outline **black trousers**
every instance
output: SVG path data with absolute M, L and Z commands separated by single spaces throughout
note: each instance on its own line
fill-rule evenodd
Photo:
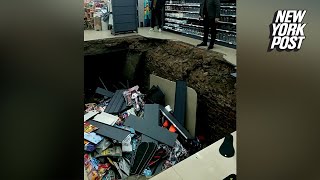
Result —
M 158 8 L 154 8 L 156 9 L 152 9 L 151 14 L 151 27 L 154 28 L 156 24 L 156 19 L 158 22 L 158 28 L 162 28 L 162 9 Z
M 209 28 L 211 28 L 211 33 L 210 31 L 211 36 L 211 40 L 210 45 L 214 45 L 216 37 L 216 31 L 217 23 L 216 23 L 214 18 L 211 18 L 207 16 L 209 15 L 205 15 L 204 19 L 203 23 L 204 21 L 204 33 L 203 42 L 206 43 L 207 43 L 208 40 Z

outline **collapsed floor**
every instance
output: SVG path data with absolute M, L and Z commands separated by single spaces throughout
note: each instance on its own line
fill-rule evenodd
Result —
M 85 68 L 88 68 L 91 75 L 100 68 L 101 72 L 106 74 L 100 76 L 104 76 L 104 81 L 111 79 L 116 79 L 109 84 L 116 84 L 116 81 L 122 81 L 126 86 L 126 80 L 130 81 L 132 85 L 139 85 L 142 91 L 146 92 L 149 87 L 149 74 L 154 74 L 172 81 L 181 80 L 185 80 L 188 86 L 194 89 L 198 95 L 197 121 L 196 134 L 205 137 L 206 144 L 211 144 L 228 134 L 236 130 L 236 95 L 235 91 L 236 79 L 229 74 L 235 73 L 235 67 L 224 60 L 222 54 L 197 48 L 185 43 L 166 40 L 152 39 L 139 36 L 133 36 L 124 38 L 114 38 L 101 40 L 87 41 L 84 44 L 84 53 L 85 57 L 117 53 L 118 57 L 114 63 L 110 57 L 106 57 L 104 61 L 94 62 L 85 62 Z M 85 78 L 87 79 L 85 83 L 85 88 L 89 89 L 90 85 L 94 88 L 100 83 L 97 77 L 93 79 L 86 73 Z M 116 87 L 109 87 L 114 90 Z M 125 58 L 125 62 L 120 60 Z M 120 78 L 119 74 L 123 75 Z
M 234 131 L 236 127 L 235 116 L 235 80 L 230 74 L 235 71 L 233 66 L 224 61 L 221 54 L 202 50 L 180 42 L 145 38 L 140 36 L 134 36 L 125 38 L 117 38 L 85 42 L 84 48 L 85 54 L 85 102 L 94 104 L 86 104 L 86 116 L 95 111 L 85 125 L 85 139 L 90 141 L 85 141 L 85 164 L 91 180 L 96 178 L 107 179 L 123 178 L 133 174 L 142 174 L 146 176 L 154 175 L 186 158 L 197 151 Z M 169 114 L 164 109 L 165 103 L 160 108 L 156 104 L 150 105 L 152 101 L 148 100 L 150 73 L 173 81 L 184 80 L 188 86 L 194 89 L 198 95 L 198 103 L 196 129 L 196 136 L 188 139 L 190 135 L 176 126 L 178 124 L 173 117 L 168 118 Z M 153 115 L 159 113 L 159 117 L 155 116 L 159 127 L 164 127 L 165 119 L 169 119 L 171 124 L 175 125 L 173 130 L 167 126 L 167 138 L 162 139 L 147 131 L 143 127 L 136 124 L 140 118 L 144 118 L 153 107 Z M 147 94 L 146 98 L 141 94 L 142 99 L 135 99 L 129 108 L 122 109 L 118 104 L 119 112 L 114 112 L 110 104 L 114 103 L 112 99 L 118 93 L 121 98 L 127 100 L 122 95 L 124 91 L 138 93 L 142 92 Z M 112 126 L 128 131 L 120 137 L 107 133 L 113 130 L 108 126 Z M 107 89 L 113 95 L 101 97 L 101 91 L 105 93 Z M 139 91 L 132 91 L 127 88 L 139 85 Z M 151 155 L 150 157 L 140 156 L 139 153 Z M 130 144 L 129 150 L 124 144 L 125 139 L 125 144 Z M 101 87 L 97 97 L 97 87 Z M 177 134 L 177 137 L 173 138 L 171 134 Z M 103 116 L 104 120 L 96 116 Z M 140 105 L 138 110 L 136 104 Z M 144 163 L 142 167 L 139 162 Z M 120 94 L 119 89 L 123 89 Z M 150 139 L 150 135 L 155 137 Z

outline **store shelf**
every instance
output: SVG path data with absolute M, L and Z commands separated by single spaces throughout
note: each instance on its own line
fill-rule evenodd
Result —
M 187 19 L 196 20 L 200 20 L 197 18 L 183 17 L 175 17 L 167 16 L 168 15 L 164 16 L 167 18 L 180 19 Z M 229 24 L 236 25 L 236 23 L 228 22 L 218 21 L 218 23 Z M 202 18 L 201 21 L 203 21 Z
M 216 39 L 216 41 L 218 41 L 232 45 L 235 45 L 230 42 L 224 41 L 225 40 Z
M 218 22 L 218 23 L 227 24 L 237 25 L 236 24 L 236 23 L 229 22 L 219 21 Z
M 203 26 L 190 24 L 184 24 L 180 23 L 170 22 L 170 23 L 182 25 L 187 26 L 199 28 L 205 28 Z M 218 31 L 230 33 L 235 33 L 236 35 L 236 32 L 235 31 L 231 31 L 222 29 L 215 29 Z
M 171 30 L 176 32 L 189 35 L 196 36 L 202 38 L 203 38 L 203 35 L 192 34 L 190 33 L 183 32 L 173 29 L 168 26 L 163 26 L 163 29 Z M 230 42 L 224 41 L 225 40 L 215 39 L 216 41 L 221 42 L 232 45 L 235 45 Z M 208 37 L 209 40 L 212 38 Z
M 182 32 L 172 28 L 172 27 L 167 26 L 163 26 L 163 29 L 168 30 L 174 31 L 178 33 L 182 33 Z
M 220 14 L 220 16 L 232 17 L 236 17 L 236 15 L 232 15 Z
M 204 20 L 199 18 L 192 14 L 200 14 L 197 10 L 198 7 L 200 7 L 200 3 L 185 3 L 181 4 L 176 2 L 177 3 L 167 4 L 166 5 L 168 9 L 165 10 L 166 14 L 165 24 L 168 25 L 164 29 L 179 33 L 182 35 L 187 36 L 191 38 L 200 39 L 204 36 L 194 34 L 186 33 L 185 30 L 188 31 L 193 28 L 200 28 L 197 30 L 203 31 L 203 25 L 199 25 L 199 22 Z M 235 3 L 226 3 L 221 5 L 222 10 L 220 15 L 222 20 L 234 21 L 232 22 L 218 21 L 218 24 L 223 24 L 232 25 L 236 26 L 236 17 L 235 13 L 236 7 Z M 236 31 L 228 30 L 229 29 L 235 29 L 232 27 L 228 27 L 218 26 L 217 31 L 218 34 L 224 34 L 227 36 L 232 36 L 233 41 L 236 35 Z M 236 48 L 236 44 L 219 39 L 216 39 L 216 43 L 227 47 Z M 197 7 L 197 8 L 184 8 L 182 7 Z M 168 6 L 175 7 L 173 8 L 168 8 Z M 225 9 L 230 9 L 230 14 L 229 11 Z M 175 13 L 182 13 L 180 14 L 173 14 Z M 182 33 L 182 26 L 184 31 Z M 186 10 L 190 9 L 190 11 Z M 174 15 L 181 15 L 177 16 Z M 181 17 L 186 16 L 188 17 Z
M 165 24 L 168 23 L 172 24 L 185 25 L 185 23 L 179 23 L 175 22 L 165 21 Z
M 190 24 L 180 24 L 183 25 L 193 27 L 199 28 L 203 28 L 203 26 L 196 25 Z
M 186 13 L 195 14 L 199 14 L 199 11 L 189 11 L 175 10 L 166 10 L 164 11 L 171 12 L 175 12 Z
M 236 8 L 236 6 L 219 6 L 222 8 Z
M 164 4 L 167 6 L 180 6 L 185 7 L 183 6 L 196 7 L 200 7 L 200 4 L 196 3 L 194 4 Z
M 217 31 L 225 32 L 230 33 L 235 33 L 236 35 L 236 32 L 235 31 L 231 31 L 222 29 L 217 29 Z
M 166 15 L 165 17 L 177 19 L 187 19 L 196 20 L 200 20 L 197 18 L 183 17 L 174 17 L 168 16 Z
M 197 11 L 189 11 L 175 10 L 166 10 L 166 12 L 173 12 L 184 13 L 195 14 L 199 14 L 199 12 Z M 236 17 L 236 15 L 230 15 L 224 14 L 220 14 L 220 16 L 232 17 Z
M 167 6 L 178 6 L 183 7 L 187 6 L 192 7 L 200 7 L 200 4 L 196 3 L 194 4 L 164 4 Z M 235 6 L 223 6 L 223 5 L 219 7 L 224 8 L 232 8 L 233 9 L 237 7 Z

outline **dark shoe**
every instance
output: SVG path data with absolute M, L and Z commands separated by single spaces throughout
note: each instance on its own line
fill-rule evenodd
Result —
M 235 152 L 233 145 L 233 136 L 230 134 L 228 134 L 225 138 L 223 143 L 222 144 L 219 149 L 220 154 L 225 157 L 229 158 L 234 156 Z
M 197 47 L 202 46 L 207 46 L 207 43 L 203 42 L 199 44 L 198 43 Z
M 211 45 L 208 46 L 208 50 L 213 49 L 214 45 L 209 44 Z
M 232 174 L 227 177 L 222 180 L 236 180 L 236 175 L 234 174 Z

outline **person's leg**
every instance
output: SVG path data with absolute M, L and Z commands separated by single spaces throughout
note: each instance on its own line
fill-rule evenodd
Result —
M 211 35 L 211 39 L 209 47 L 210 48 L 212 49 L 215 43 L 216 35 L 216 30 L 217 24 L 214 19 L 211 19 L 210 21 Z
M 158 29 L 161 31 L 160 29 L 162 29 L 162 11 L 163 10 L 159 9 L 158 8 L 157 13 L 158 25 Z
M 206 15 L 203 21 L 204 25 L 204 31 L 203 42 L 197 45 L 198 46 L 207 46 L 208 37 L 209 31 L 209 20 L 207 16 Z
M 204 21 L 204 34 L 203 41 L 206 45 L 207 44 L 209 31 L 209 19 L 207 16 L 205 17 L 203 23 Z
M 152 27 L 151 31 L 155 26 L 155 22 L 156 24 L 155 20 L 156 22 L 156 11 L 157 10 L 153 9 L 151 11 L 151 29 Z

